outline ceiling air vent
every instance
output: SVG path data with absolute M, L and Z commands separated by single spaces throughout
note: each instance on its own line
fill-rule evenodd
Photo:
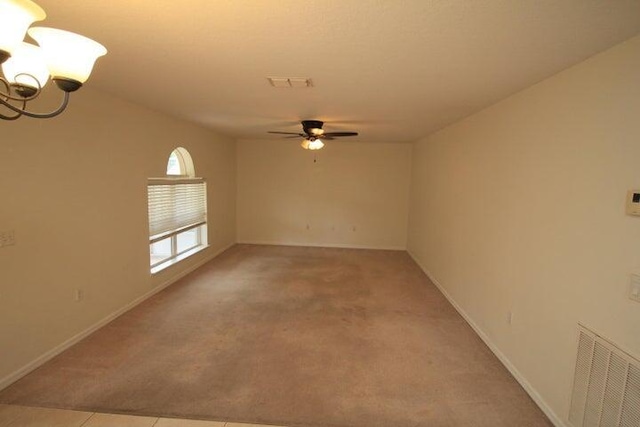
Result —
M 310 78 L 298 78 L 276 77 L 267 77 L 268 80 L 273 87 L 280 88 L 304 88 L 313 86 L 312 82 Z
M 640 427 L 640 362 L 620 349 L 609 341 L 580 325 L 578 345 L 578 350 L 569 420 L 574 427 Z

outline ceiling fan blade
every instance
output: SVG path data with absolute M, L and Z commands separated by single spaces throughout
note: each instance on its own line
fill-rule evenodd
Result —
M 286 132 L 272 131 L 268 131 L 268 133 L 274 134 L 291 135 L 301 136 L 305 136 L 304 134 L 293 132 Z
M 326 136 L 326 134 L 322 134 L 324 135 L 320 135 L 316 138 L 318 139 L 323 140 L 334 140 L 335 138 L 330 136 Z
M 322 137 L 341 137 L 352 136 L 356 136 L 359 134 L 356 132 L 327 132 L 323 134 Z

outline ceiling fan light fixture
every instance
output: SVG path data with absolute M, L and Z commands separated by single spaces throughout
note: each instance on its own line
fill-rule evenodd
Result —
M 307 150 L 319 150 L 323 148 L 324 147 L 324 143 L 319 139 L 315 138 L 311 137 L 313 138 L 306 138 L 302 141 L 301 146 L 303 148 Z
M 309 150 L 319 150 L 323 148 L 324 147 L 324 143 L 319 139 L 315 139 L 309 142 Z

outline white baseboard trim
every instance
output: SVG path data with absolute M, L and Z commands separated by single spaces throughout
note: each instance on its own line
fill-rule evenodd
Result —
M 570 427 L 551 408 L 530 383 L 526 379 L 497 346 L 493 343 L 489 337 L 451 296 L 430 272 L 414 255 L 409 249 L 407 251 L 411 257 L 457 311 L 471 327 L 524 389 L 550 420 L 556 427 Z
M 333 248 L 356 249 L 383 250 L 406 251 L 406 247 L 363 245 L 355 245 L 335 243 L 324 243 L 320 244 L 310 243 L 290 242 L 282 241 L 260 241 L 248 240 L 246 241 L 238 241 L 238 244 L 268 245 L 277 246 L 289 246 L 304 247 Z
M 132 309 L 152 296 L 158 293 L 188 274 L 210 261 L 235 244 L 235 242 L 207 256 L 197 263 L 165 281 L 148 292 L 132 301 L 123 307 L 108 315 L 86 329 L 53 348 L 12 373 L 0 379 L 0 390 L 2 390 L 39 367 L 56 356 L 115 319 Z

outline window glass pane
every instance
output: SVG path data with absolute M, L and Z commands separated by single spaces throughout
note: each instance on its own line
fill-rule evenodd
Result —
M 177 152 L 173 151 L 170 156 L 168 161 L 167 168 L 167 175 L 182 175 L 181 167 Z
M 167 259 L 172 256 L 172 250 L 171 237 L 167 238 L 154 243 L 150 244 L 150 265 L 154 265 Z
M 193 229 L 177 234 L 177 252 L 180 253 L 199 245 L 199 239 L 200 227 L 198 227 Z

